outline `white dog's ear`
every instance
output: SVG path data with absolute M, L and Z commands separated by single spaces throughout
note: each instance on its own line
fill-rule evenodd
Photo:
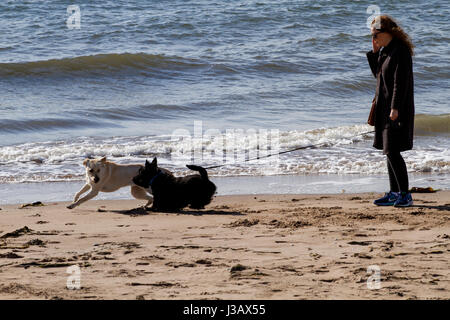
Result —
M 86 159 L 83 161 L 83 165 L 86 166 L 87 166 L 90 160 L 91 159 Z
M 107 159 L 106 156 L 102 158 L 101 157 L 100 162 L 105 163 Z

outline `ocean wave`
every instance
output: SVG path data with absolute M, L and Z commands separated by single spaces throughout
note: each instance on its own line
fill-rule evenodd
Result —
M 83 179 L 84 171 L 82 164 L 83 158 L 95 158 L 106 156 L 111 160 L 120 163 L 143 163 L 147 159 L 158 157 L 160 165 L 182 176 L 190 172 L 184 166 L 190 163 L 206 166 L 224 165 L 209 170 L 210 176 L 236 176 L 249 175 L 253 176 L 309 174 L 386 174 L 386 160 L 382 153 L 372 148 L 372 136 L 369 132 L 373 129 L 367 125 L 354 125 L 303 131 L 298 130 L 284 131 L 257 130 L 247 131 L 239 129 L 200 137 L 172 135 L 105 138 L 94 138 L 84 137 L 73 140 L 42 142 L 0 147 L 0 183 L 78 181 Z M 442 173 L 450 173 L 450 155 L 448 145 L 439 143 L 439 139 L 427 137 L 427 142 L 418 145 L 405 157 L 409 171 L 415 172 Z
M 431 115 L 423 114 L 417 114 L 415 117 L 415 135 L 421 136 L 436 135 L 441 135 L 450 136 L 450 114 Z
M 110 53 L 59 59 L 54 59 L 37 61 L 10 63 L 0 63 L 0 77 L 23 76 L 74 75 L 78 74 L 83 75 L 87 73 L 96 75 L 109 74 L 116 72 L 124 72 L 128 70 L 130 72 L 142 73 L 146 71 L 179 71 L 179 72 L 197 69 L 208 68 L 209 64 L 201 61 L 173 56 L 157 55 L 142 53 Z
M 305 71 L 303 66 L 283 60 L 266 61 L 241 65 L 236 65 L 206 61 L 201 59 L 192 59 L 175 56 L 157 55 L 142 53 L 110 53 L 59 59 L 23 62 L 0 63 L 0 77 L 51 77 L 78 76 L 82 77 L 91 76 L 102 77 L 117 74 L 126 75 L 153 76 L 159 78 L 170 78 L 182 75 L 195 75 L 202 73 L 209 76 L 213 75 L 222 76 L 253 72 L 260 74 L 269 73 L 299 73 Z
M 108 108 L 92 108 L 84 112 L 86 116 L 92 119 L 127 120 L 134 120 L 153 119 L 168 119 L 180 117 L 180 112 L 191 110 L 188 106 L 178 105 L 152 104 L 154 105 L 142 105 L 125 108 L 114 107 Z
M 43 118 L 41 119 L 30 119 L 18 120 L 4 119 L 0 120 L 0 132 L 9 133 L 15 133 L 27 131 L 34 131 L 36 132 L 44 130 L 55 130 L 65 128 L 77 128 L 94 127 L 99 124 L 95 121 L 84 119 L 75 119 L 53 118 Z
M 368 92 L 372 93 L 374 90 L 374 84 L 373 79 L 368 77 L 355 74 L 348 74 L 346 75 L 342 75 L 329 80 L 320 80 L 313 85 L 314 89 L 324 95 L 333 96 L 341 96 L 348 97 L 348 95 L 354 94 L 357 92 Z
M 305 71 L 304 67 L 298 64 L 285 61 L 279 61 L 273 60 L 275 61 L 268 61 L 255 64 L 249 67 L 250 70 L 254 69 L 253 70 L 259 73 L 283 73 L 287 74 L 290 73 L 297 74 L 301 73 Z
M 106 108 L 92 108 L 82 111 L 65 111 L 65 117 L 54 118 L 54 117 L 35 119 L 0 119 L 0 133 L 6 133 L 41 132 L 66 129 L 107 128 L 121 127 L 117 120 L 122 121 L 130 120 L 135 121 L 141 121 L 144 119 L 168 119 L 180 117 L 180 112 L 191 110 L 188 106 L 176 105 L 171 105 L 155 104 L 153 105 L 142 105 L 125 108 L 114 107 Z

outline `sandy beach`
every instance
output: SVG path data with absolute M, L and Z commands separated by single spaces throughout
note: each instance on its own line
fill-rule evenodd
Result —
M 217 196 L 206 209 L 198 211 L 186 210 L 182 213 L 149 212 L 139 208 L 140 202 L 133 200 L 114 200 L 90 201 L 72 211 L 65 208 L 68 203 L 58 202 L 20 209 L 18 204 L 0 206 L 0 299 L 450 299 L 450 190 L 431 194 L 414 194 L 415 205 L 409 208 L 375 207 L 371 201 L 379 195 L 374 193 L 323 195 L 255 195 Z M 66 286 L 72 265 L 79 266 L 80 289 L 69 290 Z M 369 265 L 380 269 L 380 289 L 369 288 L 373 273 L 368 271 Z

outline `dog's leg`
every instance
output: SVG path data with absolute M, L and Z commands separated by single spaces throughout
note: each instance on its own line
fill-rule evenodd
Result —
M 153 197 L 146 192 L 146 190 L 138 186 L 131 186 L 131 194 L 137 199 L 142 200 L 146 200 L 148 201 L 145 206 L 146 207 L 153 203 Z
M 86 196 L 80 199 L 76 202 L 72 203 L 71 205 L 67 206 L 68 209 L 72 209 L 89 200 L 93 198 L 98 195 L 99 191 L 97 190 L 91 190 Z
M 80 196 L 84 193 L 90 189 L 90 185 L 89 184 L 85 184 L 80 191 L 76 194 L 74 198 L 73 203 L 77 202 Z
M 152 211 L 158 211 L 162 208 L 160 208 L 161 204 L 161 196 L 158 194 L 153 194 L 153 203 L 151 208 L 149 209 Z

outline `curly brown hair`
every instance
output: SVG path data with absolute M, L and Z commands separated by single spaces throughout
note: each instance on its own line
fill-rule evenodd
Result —
M 376 23 L 378 23 L 377 30 L 381 30 L 390 34 L 395 38 L 399 39 L 408 49 L 412 57 L 414 54 L 414 46 L 409 35 L 405 32 L 393 18 L 388 15 L 382 15 L 375 18 L 372 22 L 372 27 Z

